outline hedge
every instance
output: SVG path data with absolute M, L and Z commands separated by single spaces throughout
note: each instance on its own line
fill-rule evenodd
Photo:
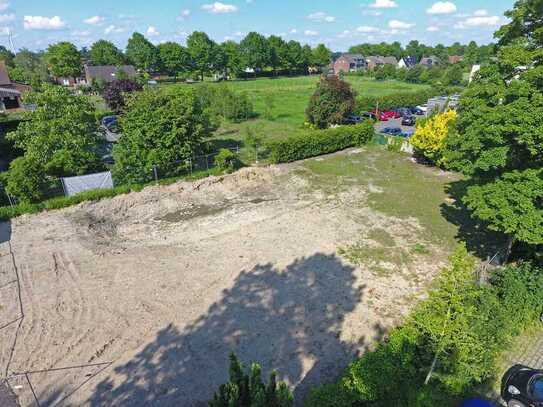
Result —
M 436 95 L 436 90 L 431 89 L 413 92 L 402 92 L 384 96 L 365 96 L 357 98 L 355 111 L 359 114 L 376 109 L 378 103 L 380 110 L 388 110 L 403 107 L 411 107 L 427 103 L 428 99 Z
M 292 136 L 286 139 L 269 143 L 267 147 L 270 154 L 269 158 L 272 163 L 278 163 L 291 162 L 338 151 L 351 147 L 358 146 L 368 143 L 374 136 L 374 129 L 372 121 L 366 121 L 360 124 L 351 126 L 344 126 L 322 130 L 312 130 L 299 135 Z

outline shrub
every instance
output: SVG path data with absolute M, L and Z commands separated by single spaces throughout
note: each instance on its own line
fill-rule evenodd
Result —
M 38 202 L 44 199 L 48 184 L 44 168 L 35 160 L 23 157 L 19 157 L 12 161 L 9 168 L 9 172 L 2 174 L 1 181 L 5 183 L 5 188 L 7 193 L 18 198 L 23 202 Z
M 126 94 L 142 90 L 142 86 L 136 82 L 128 79 L 124 79 L 120 80 L 117 80 L 105 85 L 102 94 L 107 106 L 113 111 L 119 115 L 124 109 L 126 105 L 125 98 Z
M 227 120 L 238 123 L 249 119 L 254 116 L 253 106 L 251 101 L 246 93 L 236 93 L 231 90 L 225 85 L 216 86 L 206 85 L 201 85 L 196 88 L 196 95 L 204 108 L 208 110 L 211 115 L 221 117 Z
M 315 92 L 311 98 L 308 106 L 306 110 L 307 121 L 318 128 L 323 129 L 335 124 L 342 124 L 345 118 L 353 113 L 355 106 L 355 93 L 351 88 L 350 84 L 334 76 L 330 77 L 323 77 L 318 84 Z
M 241 166 L 241 164 L 237 154 L 227 149 L 221 149 L 215 157 L 215 162 L 221 171 L 229 173 L 233 172 Z
M 209 407 L 251 406 L 274 407 L 289 407 L 293 406 L 294 400 L 293 396 L 287 385 L 283 382 L 277 383 L 276 377 L 276 373 L 272 371 L 267 386 L 262 382 L 260 365 L 256 363 L 252 363 L 248 372 L 245 372 L 243 367 L 235 355 L 231 353 L 230 358 L 229 382 L 220 386 L 218 392 L 214 395 L 213 400 L 209 402 Z
M 416 131 L 410 141 L 414 148 L 416 153 L 421 155 L 437 165 L 443 165 L 443 154 L 445 149 L 445 145 L 451 126 L 457 118 L 457 112 L 450 110 L 444 113 L 437 114 L 417 124 Z
M 411 92 L 399 92 L 394 94 L 381 96 L 367 96 L 359 97 L 356 101 L 356 109 L 357 114 L 361 114 L 361 113 L 376 109 L 378 104 L 380 110 L 389 110 L 401 107 L 422 105 L 427 102 L 430 97 L 435 96 L 435 90 L 421 90 L 423 91 Z
M 351 147 L 363 145 L 369 142 L 372 138 L 374 134 L 373 122 L 366 121 L 358 125 L 352 126 L 343 126 L 336 128 L 321 130 L 309 130 L 305 133 L 300 135 L 292 136 L 286 139 L 269 143 L 267 148 L 270 152 L 270 161 L 273 163 L 290 162 L 338 151 Z

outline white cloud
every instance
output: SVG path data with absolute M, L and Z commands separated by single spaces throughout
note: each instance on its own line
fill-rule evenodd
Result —
M 115 26 L 116 25 L 111 25 L 107 27 L 106 27 L 104 31 L 105 34 L 117 33 L 121 33 L 125 31 L 124 28 Z
M 427 27 L 426 31 L 431 32 L 435 32 L 439 31 L 439 27 L 435 26 L 431 26 Z
M 316 13 L 309 14 L 307 18 L 313 21 L 320 22 L 328 22 L 330 23 L 335 21 L 337 19 L 333 16 L 329 15 L 324 12 L 314 12 Z
M 449 14 L 453 13 L 457 11 L 457 8 L 455 4 L 449 1 L 440 1 L 435 3 L 428 9 L 427 10 L 427 14 Z
M 356 28 L 356 31 L 360 33 L 370 33 L 377 32 L 378 30 L 377 28 L 370 26 L 360 26 Z
M 414 26 L 416 24 L 410 23 L 409 23 L 397 20 L 390 20 L 388 24 L 389 28 L 397 30 L 404 29 L 408 29 Z
M 291 34 L 297 34 L 298 32 L 298 30 L 296 28 L 292 28 L 289 32 Z
M 160 34 L 160 32 L 153 26 L 149 26 L 146 32 L 147 36 L 152 37 L 159 36 Z
M 23 23 L 24 29 L 29 30 L 60 30 L 66 28 L 66 23 L 58 16 L 50 17 L 36 16 L 24 16 Z
M 0 23 L 4 23 L 13 21 L 15 20 L 15 16 L 12 12 L 11 14 L 1 14 L 0 17 Z
M 488 11 L 484 9 L 478 9 L 480 10 L 476 10 L 473 14 L 475 16 L 486 16 L 488 15 Z
M 382 12 L 378 10 L 373 9 L 371 10 L 363 10 L 362 13 L 363 15 L 377 17 L 381 16 L 383 14 Z
M 305 30 L 304 34 L 307 36 L 312 36 L 310 37 L 318 36 L 319 34 L 319 32 L 311 30 Z
M 497 27 L 500 23 L 500 16 L 476 16 L 474 17 L 470 17 L 456 24 L 454 28 L 463 29 L 477 27 Z
M 6 11 L 10 6 L 10 4 L 9 2 L 4 0 L 0 0 L 0 12 Z
M 375 0 L 375 3 L 373 3 L 369 6 L 372 8 L 394 8 L 398 7 L 397 3 L 393 0 Z
M 70 34 L 74 37 L 87 37 L 91 35 L 91 31 L 89 30 L 77 30 L 75 31 L 74 31 Z
M 228 13 L 235 12 L 238 10 L 237 6 L 228 4 L 226 4 L 219 2 L 214 2 L 216 3 L 208 4 L 203 4 L 202 9 L 211 13 L 215 14 Z
M 191 13 L 192 12 L 188 9 L 185 9 L 181 11 L 181 16 L 184 17 L 189 17 Z
M 84 20 L 84 23 L 90 25 L 102 25 L 105 20 L 105 18 L 100 16 L 93 16 Z

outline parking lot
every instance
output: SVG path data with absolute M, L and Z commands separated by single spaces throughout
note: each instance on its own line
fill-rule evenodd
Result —
M 415 130 L 415 126 L 404 126 L 401 124 L 402 120 L 401 118 L 399 119 L 390 119 L 387 121 L 380 121 L 376 122 L 375 127 L 376 131 L 380 133 L 381 131 L 382 133 L 385 128 L 399 128 L 403 131 L 401 132 L 408 131 L 413 131 Z M 418 119 L 424 116 L 413 116 Z

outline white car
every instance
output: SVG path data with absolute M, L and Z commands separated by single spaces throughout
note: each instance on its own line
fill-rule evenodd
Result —
M 422 111 L 422 112 L 427 113 L 428 109 L 428 105 L 426 104 L 422 105 L 416 107 Z

